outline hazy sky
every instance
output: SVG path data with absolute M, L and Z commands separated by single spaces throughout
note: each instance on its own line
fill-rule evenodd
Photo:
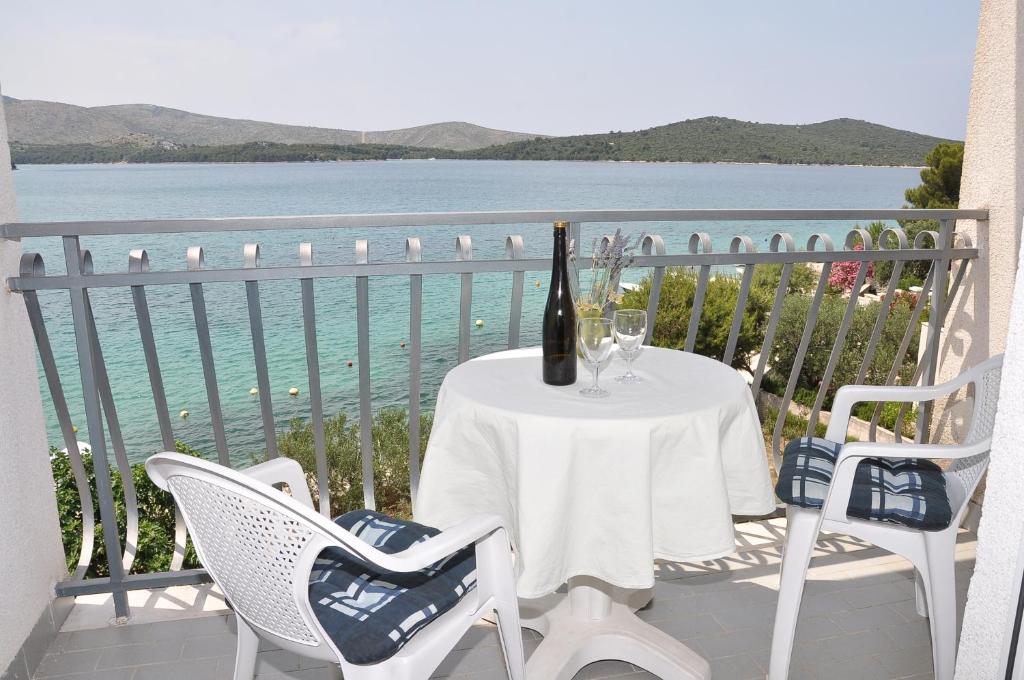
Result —
M 496 128 L 555 134 L 630 130 L 710 114 L 764 122 L 803 123 L 848 116 L 942 136 L 963 139 L 979 0 L 841 0 L 490 1 L 408 0 L 224 2 L 218 0 L 128 1 L 1 0 L 0 5 L 0 83 L 7 95 L 91 105 L 145 102 L 216 115 L 353 129 L 388 129 L 446 120 L 464 120 Z

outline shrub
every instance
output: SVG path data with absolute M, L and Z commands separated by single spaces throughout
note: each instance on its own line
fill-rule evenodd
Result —
M 131 573 L 142 573 L 168 570 L 173 553 L 175 522 L 174 502 L 172 496 L 154 485 L 146 473 L 142 462 L 131 466 L 132 479 L 137 494 L 139 517 L 139 540 Z M 69 571 L 77 565 L 82 540 L 83 514 L 76 484 L 71 470 L 69 456 L 52 448 L 52 465 L 63 543 Z M 96 529 L 92 559 L 86 577 L 109 576 L 106 547 L 103 539 L 92 454 L 83 452 L 82 459 L 92 496 Z M 111 476 L 119 532 L 123 550 L 126 528 L 122 477 L 115 467 L 111 469 Z M 198 567 L 199 563 L 190 542 L 187 547 L 184 566 L 188 568 Z M 198 452 L 181 442 L 176 442 L 176 451 L 199 457 Z
M 811 406 L 823 379 L 848 301 L 836 295 L 826 295 L 822 301 L 808 348 L 798 374 L 796 395 L 798 403 Z M 785 300 L 771 356 L 771 371 L 763 386 L 785 386 L 789 380 L 812 301 L 808 296 L 790 296 Z M 837 365 L 827 388 L 824 408 L 830 408 L 836 389 L 845 384 L 852 384 L 856 381 L 875 322 L 880 311 L 880 302 L 856 307 Z M 912 308 L 907 298 L 897 298 L 893 303 L 865 378 L 865 383 L 884 384 L 910 320 Z M 919 334 L 914 332 L 898 374 L 906 385 L 915 370 Z
M 673 268 L 666 271 L 661 290 L 652 344 L 656 346 L 681 349 L 685 346 L 688 326 L 697 286 L 698 273 L 688 268 Z M 718 275 L 709 280 L 694 346 L 695 353 L 721 360 L 724 355 L 736 308 L 741 282 L 737 276 Z M 755 268 L 732 363 L 733 367 L 750 371 L 749 356 L 760 349 L 765 327 L 781 277 L 782 265 L 762 265 Z M 811 269 L 803 265 L 794 266 L 787 288 L 788 293 L 804 293 L 815 285 L 815 275 Z M 647 309 L 652 282 L 649 277 L 642 281 L 639 288 L 625 294 L 621 307 Z
M 828 283 L 833 288 L 842 291 L 852 291 L 864 263 L 857 261 L 836 261 L 831 268 Z M 867 270 L 866 277 L 873 277 L 873 262 L 866 262 Z M 863 245 L 857 244 L 854 249 L 856 251 L 863 251 Z
M 377 509 L 384 513 L 405 518 L 411 518 L 408 450 L 409 432 L 407 411 L 400 409 L 383 409 L 374 416 L 372 427 L 372 437 L 374 456 L 374 490 Z M 349 423 L 347 414 L 340 413 L 324 421 L 327 467 L 329 476 L 330 502 L 330 515 L 335 516 L 364 507 L 359 423 Z M 306 472 L 311 493 L 318 502 L 315 452 L 311 422 L 295 419 L 290 422 L 290 430 L 278 436 L 278 447 L 280 454 L 297 460 Z M 432 415 L 422 415 L 420 425 L 420 455 L 422 461 L 432 424 Z
M 891 431 L 895 431 L 896 421 L 901 408 L 904 404 L 897 402 L 885 402 L 880 413 L 878 425 Z M 918 412 L 917 407 L 910 407 L 904 415 L 901 429 L 901 433 L 904 438 L 913 438 L 916 433 L 916 423 Z M 864 402 L 856 405 L 853 410 L 853 415 L 863 420 L 870 422 L 873 416 L 876 405 L 876 402 Z
M 382 512 L 403 517 L 411 517 L 408 457 L 408 423 L 406 411 L 387 408 L 378 413 L 373 420 L 373 445 L 375 453 L 375 490 L 377 506 Z M 141 462 L 131 466 L 139 510 L 139 543 L 131 573 L 159 572 L 169 569 L 174 546 L 175 514 L 172 496 L 156 487 L 148 477 Z M 348 424 L 346 415 L 342 413 L 325 421 L 328 468 L 330 472 L 331 508 L 332 517 L 363 506 L 362 482 L 358 424 Z M 68 569 L 73 570 L 77 563 L 82 540 L 83 513 L 68 456 L 54 449 L 51 453 L 59 517 Z M 311 424 L 300 419 L 292 420 L 290 430 L 278 437 L 280 454 L 297 459 L 306 471 L 313 497 L 317 499 L 316 470 Z M 94 550 L 87 577 L 109 576 L 106 548 L 103 540 L 92 455 L 85 452 L 82 457 L 92 495 L 96 527 Z M 111 474 L 120 536 L 123 547 L 126 528 L 122 478 L 115 468 Z M 431 416 L 422 416 L 420 450 L 422 459 L 432 422 Z M 184 568 L 193 568 L 201 566 L 190 541 L 187 546 Z M 182 442 L 176 442 L 177 452 L 202 457 L 200 453 Z

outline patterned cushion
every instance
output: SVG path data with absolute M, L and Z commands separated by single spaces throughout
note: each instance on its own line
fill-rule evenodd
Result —
M 382 571 L 337 548 L 326 549 L 318 556 L 309 579 L 309 599 L 317 619 L 347 661 L 353 664 L 375 664 L 394 655 L 421 629 L 452 607 L 476 585 L 474 546 L 471 545 L 424 570 L 410 573 L 395 573 Z M 439 530 L 412 522 L 396 519 L 367 509 L 347 513 L 334 520 L 336 524 L 385 553 L 397 553 L 438 534 Z
M 922 530 L 940 530 L 949 527 L 952 515 L 942 471 L 935 463 L 924 459 L 897 459 L 869 458 L 861 461 L 856 469 L 853 487 L 847 511 L 848 516 L 861 519 L 890 522 Z M 820 438 L 805 438 L 791 440 L 784 452 L 775 494 L 786 503 L 809 508 L 821 508 L 833 474 L 836 459 L 843 445 Z

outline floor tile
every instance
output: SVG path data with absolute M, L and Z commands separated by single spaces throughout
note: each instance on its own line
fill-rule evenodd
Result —
M 895 678 L 931 678 L 929 622 L 915 613 L 913 575 L 907 561 L 837 535 L 819 545 L 809 571 L 793 649 L 789 679 L 888 680 Z M 699 564 L 658 563 L 654 601 L 638 615 L 710 660 L 715 680 L 764 678 L 769 662 L 778 584 L 778 545 L 770 541 L 767 530 L 750 529 L 743 533 L 748 547 L 729 559 Z M 182 620 L 60 632 L 40 664 L 35 678 L 61 680 L 198 680 L 230 678 L 233 670 L 237 627 L 233 613 Z M 434 677 L 455 680 L 502 680 L 507 676 L 494 625 L 483 621 L 471 628 L 439 667 Z M 257 680 L 338 680 L 337 669 L 320 660 L 302 658 L 263 641 L 258 655 Z M 586 667 L 575 680 L 646 680 L 655 677 L 623 661 L 602 661 Z M 958 606 L 961 612 L 973 565 L 973 541 L 958 543 Z M 535 632 L 523 629 L 524 649 L 528 658 L 542 641 Z M 756 541 L 768 542 L 768 548 L 756 548 Z

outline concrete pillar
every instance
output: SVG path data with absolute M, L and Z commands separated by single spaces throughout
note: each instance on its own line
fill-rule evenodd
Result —
M 54 602 L 54 585 L 66 572 L 43 417 L 33 337 L 22 298 L 0 285 L 0 604 L 0 672 L 7 670 L 5 678 L 20 679 L 29 677 L 70 607 L 68 602 Z M 16 216 L 14 190 L 3 104 L 0 98 L 0 223 L 14 221 Z M 21 245 L 19 241 L 0 239 L 0 283 L 18 272 Z
M 970 235 L 981 254 L 965 277 L 963 288 L 946 320 L 940 358 L 939 382 L 947 380 L 1005 348 L 1011 299 L 1017 265 L 1024 194 L 1024 15 L 1024 3 L 1020 0 L 982 0 L 978 36 L 970 96 L 963 173 L 959 206 L 965 208 L 987 208 L 991 214 L 988 221 L 958 221 L 957 230 Z M 955 401 L 937 410 L 936 430 L 946 439 L 960 439 L 969 420 L 970 403 Z

